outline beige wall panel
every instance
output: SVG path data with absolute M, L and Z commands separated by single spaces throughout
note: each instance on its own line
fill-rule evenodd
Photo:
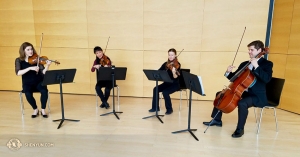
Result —
M 289 55 L 287 58 L 286 70 L 285 79 L 285 83 L 283 92 L 281 96 L 281 106 L 279 106 L 283 109 L 291 111 L 299 114 L 300 113 L 300 109 L 299 105 L 300 99 L 299 97 L 300 93 L 299 89 L 300 87 L 299 81 L 300 75 L 300 68 L 299 70 L 300 64 L 300 56 L 298 55 Z
M 250 42 L 254 40 L 260 40 L 264 41 L 265 37 L 266 27 L 267 21 L 269 0 L 235 1 L 234 3 L 230 0 L 225 0 L 221 1 L 215 0 L 205 1 L 204 17 L 203 26 L 203 30 L 201 48 L 202 51 L 236 51 L 238 45 L 242 36 L 245 27 L 247 27 L 241 46 L 241 48 L 245 47 Z M 250 8 L 252 9 L 245 9 Z
M 90 89 L 90 70 L 89 55 L 87 55 L 88 51 L 87 49 L 65 48 L 42 48 L 42 52 L 41 56 L 46 56 L 50 59 L 57 60 L 62 64 L 56 65 L 51 63 L 50 70 L 71 69 L 75 68 L 77 69 L 74 80 L 75 83 L 69 83 L 63 84 L 63 92 L 66 93 L 90 94 L 91 94 Z M 50 92 L 59 92 L 59 85 L 49 85 L 48 88 Z
M 144 1 L 144 50 L 165 50 L 167 46 L 167 48 L 176 47 L 178 50 L 183 48 L 187 51 L 195 51 L 200 50 L 201 37 L 202 32 L 203 12 L 204 2 L 203 0 L 195 1 L 183 1 L 179 0 L 169 1 L 151 0 L 153 1 Z
M 281 54 L 271 54 L 273 53 L 269 54 L 269 58 L 268 59 L 273 62 L 273 75 L 271 76 L 275 77 L 280 78 L 285 78 L 286 69 L 287 59 L 287 55 Z
M 292 23 L 291 28 L 290 40 L 289 44 L 289 48 L 288 53 L 291 54 L 296 54 L 300 55 L 300 43 L 299 45 L 300 37 L 300 0 L 295 0 L 294 7 Z
M 24 41 L 33 42 L 34 45 L 35 43 L 35 39 L 34 35 L 35 33 L 34 28 L 34 24 L 33 16 L 32 7 L 31 5 L 24 8 L 23 9 L 25 10 L 0 10 L 0 38 L 2 39 L 0 43 L 0 46 L 20 46 Z
M 115 0 L 107 1 L 99 1 L 87 0 L 87 16 L 88 26 L 89 44 L 89 48 L 93 48 L 94 46 L 98 45 L 105 49 L 108 37 L 110 36 L 110 41 L 107 49 L 115 49 L 138 50 L 143 50 L 143 1 L 138 0 L 122 1 Z
M 32 10 L 32 0 L 12 0 L 14 1 L 10 0 L 1 0 L 0 3 L 0 10 Z
M 70 23 L 66 24 L 62 23 L 56 24 L 50 24 L 44 23 L 42 24 L 35 24 L 36 34 L 36 44 L 40 46 L 40 42 L 41 34 L 44 33 L 43 43 L 43 47 L 62 47 L 73 48 L 71 47 L 78 48 L 87 48 L 88 46 L 88 41 L 86 31 L 86 24 L 72 24 Z
M 43 47 L 68 47 L 87 48 L 88 46 L 87 30 L 86 7 L 86 0 L 76 1 L 69 0 L 63 1 L 56 0 L 52 1 L 42 1 L 34 0 L 33 5 L 36 37 L 37 41 L 36 41 L 38 46 L 40 42 L 40 37 L 43 32 L 44 36 Z
M 0 90 L 21 90 L 22 88 L 22 80 L 21 76 L 17 76 L 15 73 L 15 60 L 19 55 L 18 50 L 19 52 L 19 47 L 0 47 L 1 62 L 0 63 L 0 81 L 1 79 L 0 86 Z
M 70 0 L 62 0 L 64 1 L 58 0 L 53 0 L 49 1 L 43 0 L 32 0 L 34 10 L 86 10 L 86 0 L 76 0 L 78 1 Z
M 273 54 L 287 54 L 290 37 L 291 26 L 291 22 L 293 14 L 293 10 L 294 0 L 277 0 L 275 1 L 272 25 L 270 45 L 270 52 Z

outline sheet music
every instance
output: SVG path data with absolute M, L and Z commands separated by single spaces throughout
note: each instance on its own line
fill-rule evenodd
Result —
M 205 94 L 204 91 L 202 80 L 201 76 L 198 76 L 199 82 L 200 82 L 201 90 L 202 94 L 204 95 Z

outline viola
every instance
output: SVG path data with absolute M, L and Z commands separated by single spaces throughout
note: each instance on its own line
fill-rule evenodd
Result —
M 177 57 L 174 57 L 176 58 L 172 61 L 168 60 L 166 65 L 166 69 L 168 69 L 172 71 L 173 67 L 176 69 L 176 73 L 179 77 L 180 73 L 179 71 L 178 73 L 178 69 L 180 68 L 180 65 L 179 65 Z
M 251 70 L 247 67 L 252 63 L 250 62 L 249 62 L 239 71 L 230 79 L 231 82 L 228 87 L 222 90 L 216 97 L 214 101 L 214 106 L 218 109 L 222 111 L 224 113 L 229 113 L 233 111 L 237 106 L 240 99 L 244 91 L 249 88 L 252 83 L 254 82 L 255 78 L 254 74 L 252 74 Z M 262 52 L 258 54 L 255 58 L 259 58 L 263 55 L 267 53 L 268 53 L 269 48 L 265 48 Z
M 49 57 L 45 56 L 38 57 L 38 54 L 34 53 L 31 57 L 28 58 L 28 63 L 32 65 L 38 64 L 36 63 L 39 61 L 38 65 L 39 64 L 45 65 L 47 60 L 48 60 L 55 63 L 56 64 L 60 64 L 60 62 L 56 60 L 51 60 L 47 58 Z

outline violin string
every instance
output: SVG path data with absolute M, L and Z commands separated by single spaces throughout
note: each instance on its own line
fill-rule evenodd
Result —
M 237 53 L 239 49 L 241 43 L 246 29 L 246 26 L 242 35 L 242 37 L 240 41 L 239 45 L 235 54 L 234 61 L 233 59 L 232 65 L 233 67 L 233 64 L 237 55 Z

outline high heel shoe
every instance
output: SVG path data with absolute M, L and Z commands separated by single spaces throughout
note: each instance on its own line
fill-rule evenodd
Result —
M 41 110 L 41 116 L 42 114 L 43 118 L 48 118 L 48 115 L 46 114 L 44 115 Z
M 31 118 L 36 118 L 39 114 L 39 113 L 38 111 L 36 115 L 31 115 Z

